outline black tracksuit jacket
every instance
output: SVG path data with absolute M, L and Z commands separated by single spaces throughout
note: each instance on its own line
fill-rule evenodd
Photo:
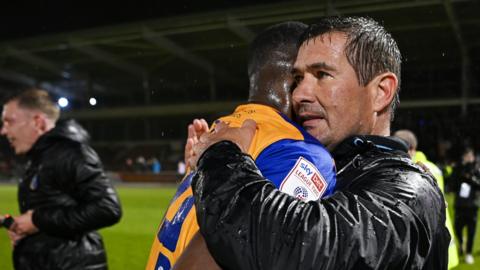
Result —
M 118 197 L 110 181 L 105 175 L 99 158 L 95 151 L 87 145 L 88 133 L 74 121 L 70 120 L 58 123 L 56 127 L 40 137 L 27 154 L 28 160 L 25 173 L 19 186 L 18 197 L 21 214 L 31 209 L 35 211 L 31 220 L 40 231 L 21 240 L 14 248 L 14 265 L 17 270 L 95 269 L 107 269 L 106 257 L 101 236 L 95 230 L 117 223 L 121 216 L 121 208 Z
M 194 191 L 198 222 L 210 252 L 222 269 L 391 269 L 447 269 L 447 252 L 450 236 L 445 226 L 445 201 L 433 177 L 411 161 L 406 152 L 406 147 L 398 141 L 388 137 L 366 136 L 356 136 L 346 140 L 337 147 L 333 153 L 338 172 L 336 192 L 330 197 L 311 202 L 303 202 L 277 190 L 271 182 L 263 177 L 250 157 L 242 153 L 236 145 L 225 141 L 213 145 L 203 154 L 198 164 L 198 171 L 192 184 Z

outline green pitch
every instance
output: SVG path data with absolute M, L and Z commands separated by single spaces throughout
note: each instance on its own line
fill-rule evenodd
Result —
M 109 263 L 110 270 L 139 270 L 144 269 L 152 241 L 164 212 L 175 191 L 175 187 L 127 187 L 123 186 L 118 188 L 124 212 L 121 222 L 113 227 L 101 230 L 101 233 L 104 237 Z M 18 214 L 16 199 L 16 187 L 12 185 L 0 185 L 0 214 L 9 213 Z M 9 241 L 4 230 L 0 231 L 0 269 L 5 270 L 12 270 L 11 259 L 11 250 Z M 455 270 L 480 269 L 480 228 L 478 228 L 474 251 L 475 265 L 460 264 Z M 451 195 L 446 198 L 452 206 L 453 205 Z

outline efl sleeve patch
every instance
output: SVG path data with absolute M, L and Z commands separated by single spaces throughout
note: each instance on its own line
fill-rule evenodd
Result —
M 322 196 L 325 191 L 327 187 L 327 182 L 317 168 L 313 164 L 303 157 L 299 157 L 294 167 L 290 171 L 282 182 L 280 187 L 280 191 L 288 194 L 305 201 L 311 201 L 318 200 Z

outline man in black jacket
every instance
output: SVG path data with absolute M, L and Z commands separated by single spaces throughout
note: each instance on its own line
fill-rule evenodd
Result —
M 465 147 L 462 152 L 461 160 L 456 165 L 453 169 L 451 178 L 454 182 L 455 199 L 454 203 L 455 211 L 455 217 L 454 222 L 455 232 L 459 241 L 459 251 L 460 255 L 465 255 L 465 262 L 468 264 L 474 264 L 473 251 L 477 222 L 478 211 L 480 204 L 480 172 L 476 165 L 475 156 L 473 148 Z M 463 228 L 467 227 L 467 236 L 466 247 L 464 248 Z
M 82 127 L 72 120 L 58 123 L 59 110 L 44 90 L 33 89 L 24 92 L 6 102 L 3 108 L 1 134 L 6 136 L 17 155 L 26 154 L 28 160 L 25 172 L 19 185 L 18 198 L 21 215 L 14 218 L 14 222 L 8 231 L 13 245 L 13 257 L 15 269 L 107 269 L 106 257 L 101 236 L 95 230 L 117 223 L 121 216 L 121 208 L 116 192 L 104 172 L 98 156 L 88 144 L 88 134 Z
M 280 192 L 260 174 L 251 158 L 244 154 L 255 131 L 255 123 L 247 120 L 240 129 L 229 128 L 224 124 L 219 124 L 214 132 L 203 135 L 193 149 L 197 156 L 203 154 L 198 163 L 198 172 L 192 184 L 194 193 L 200 230 L 214 259 L 223 269 L 447 269 L 447 251 L 450 237 L 445 225 L 445 201 L 432 176 L 412 162 L 403 143 L 389 136 L 394 109 L 397 104 L 401 57 L 396 43 L 383 27 L 369 18 L 323 18 L 316 24 L 311 26 L 304 35 L 294 68 L 297 85 L 293 93 L 294 109 L 301 124 L 332 151 L 337 167 L 337 190 L 334 195 L 316 202 L 303 202 Z

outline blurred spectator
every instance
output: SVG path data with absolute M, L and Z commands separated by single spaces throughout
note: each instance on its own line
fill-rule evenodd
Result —
M 453 168 L 452 179 L 455 183 L 455 231 L 459 241 L 459 251 L 462 256 L 465 251 L 465 262 L 472 265 L 474 261 L 472 254 L 475 236 L 478 210 L 480 205 L 480 173 L 476 165 L 474 151 L 472 148 L 467 147 L 463 152 L 460 162 Z M 466 248 L 464 248 L 463 241 L 463 227 L 467 227 L 467 235 Z
M 408 152 L 413 161 L 420 163 L 427 167 L 432 174 L 435 178 L 442 192 L 444 192 L 444 179 L 441 170 L 432 162 L 427 159 L 426 155 L 422 152 L 417 150 L 418 142 L 417 138 L 413 132 L 406 129 L 395 131 L 394 136 L 399 138 L 403 140 L 407 144 L 408 148 Z M 457 250 L 455 243 L 452 222 L 449 214 L 447 210 L 446 215 L 446 225 L 450 233 L 451 237 L 451 242 L 449 246 L 449 253 L 448 270 L 457 266 L 459 262 Z
M 125 170 L 128 171 L 132 171 L 134 170 L 134 166 L 133 159 L 131 158 L 127 158 L 125 161 Z
M 138 156 L 136 159 L 134 166 L 134 171 L 137 172 L 146 172 L 147 170 L 147 166 L 146 159 L 142 156 Z
M 180 160 L 177 164 L 177 173 L 181 175 L 184 175 L 186 171 L 186 165 L 184 161 L 182 160 Z
M 446 193 L 450 193 L 454 192 L 455 187 L 454 186 L 455 184 L 453 178 L 452 180 L 453 167 L 455 166 L 455 162 L 453 160 L 447 159 L 444 164 L 442 168 L 442 172 L 444 176 L 445 183 L 445 191 Z
M 32 89 L 8 100 L 3 106 L 1 135 L 5 135 L 18 156 L 25 154 L 28 161 L 25 167 L 25 171 L 19 184 L 18 199 L 21 215 L 14 217 L 14 221 L 8 231 L 13 247 L 13 259 L 15 270 L 87 269 L 107 269 L 107 260 L 101 236 L 95 230 L 114 224 L 121 218 L 121 210 L 117 195 L 110 181 L 106 176 L 98 156 L 88 143 L 89 134 L 74 121 L 58 121 L 60 112 L 45 90 Z
M 157 158 L 156 157 L 152 157 L 148 162 L 151 169 L 151 172 L 154 174 L 159 174 L 161 172 L 162 168 L 161 164 Z

